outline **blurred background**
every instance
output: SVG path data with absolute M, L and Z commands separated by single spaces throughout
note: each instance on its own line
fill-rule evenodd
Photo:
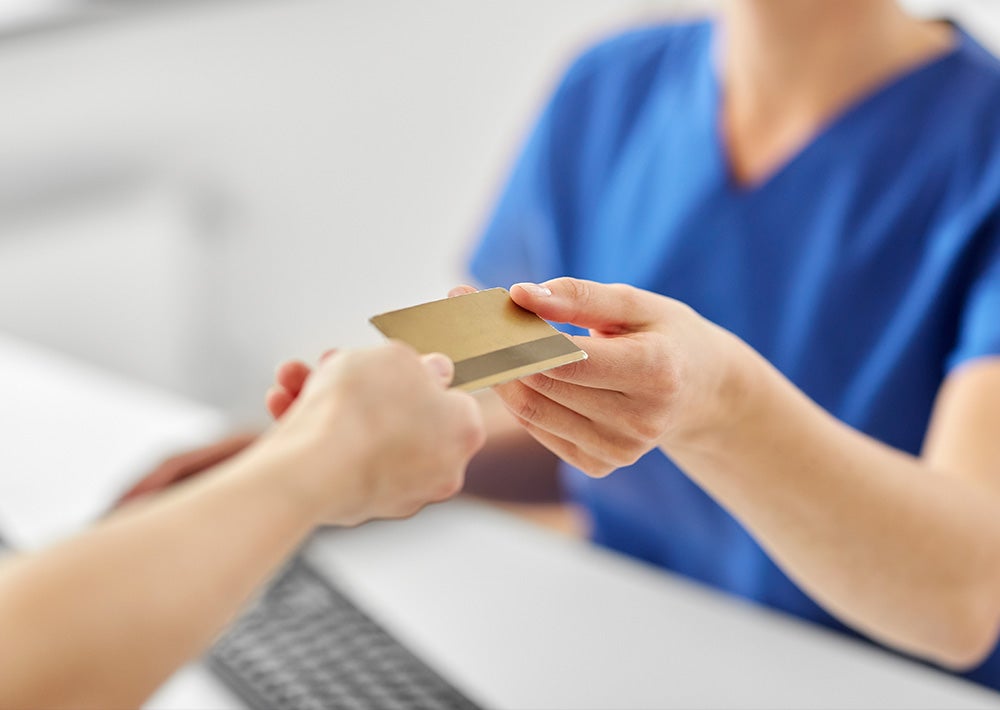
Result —
M 244 424 L 263 421 L 262 397 L 276 363 L 290 355 L 310 359 L 329 346 L 378 343 L 369 315 L 443 296 L 451 285 L 465 280 L 464 257 L 485 218 L 531 120 L 565 64 L 588 43 L 625 26 L 711 11 L 704 0 L 122 0 L 0 0 L 0 330 L 219 407 Z M 906 4 L 923 14 L 955 18 L 991 47 L 1000 51 L 1000 4 L 995 0 L 912 0 Z

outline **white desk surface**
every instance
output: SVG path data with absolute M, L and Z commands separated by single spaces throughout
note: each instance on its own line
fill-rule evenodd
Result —
M 54 352 L 29 345 L 0 333 L 0 532 L 20 547 L 35 547 L 79 528 L 95 518 L 132 482 L 170 454 L 208 440 L 225 430 L 225 420 L 217 411 L 151 387 L 126 380 Z
M 387 628 L 474 699 L 494 708 L 781 708 L 1000 708 L 1000 695 L 838 635 L 723 596 L 586 543 L 559 537 L 487 507 L 465 501 L 433 507 L 410 520 L 321 533 L 305 554 Z M 225 420 L 212 410 L 112 376 L 0 335 L 0 528 L 17 544 L 35 547 L 92 519 L 130 479 L 175 447 L 198 443 L 221 432 Z M 192 709 L 239 708 L 241 704 L 199 664 L 181 670 L 149 701 L 148 708 Z

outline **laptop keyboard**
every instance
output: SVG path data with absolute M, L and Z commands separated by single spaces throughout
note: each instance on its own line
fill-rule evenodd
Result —
M 207 656 L 214 671 L 255 710 L 475 710 L 479 708 L 394 639 L 302 560 L 297 559 L 277 578 L 259 600 L 226 633 Z

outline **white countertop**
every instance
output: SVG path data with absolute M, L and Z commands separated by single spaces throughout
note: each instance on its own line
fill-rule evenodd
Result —
M 550 532 L 483 505 L 458 500 L 428 509 L 412 519 L 323 534 L 310 547 L 306 556 L 334 578 L 364 608 L 441 673 L 489 708 L 542 708 L 971 708 L 1000 707 L 1000 695 L 831 631 L 746 603 L 625 557 Z

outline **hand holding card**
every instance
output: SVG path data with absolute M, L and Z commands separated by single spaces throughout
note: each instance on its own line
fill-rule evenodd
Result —
M 505 289 L 495 288 L 428 303 L 375 316 L 370 320 L 385 336 L 405 342 L 423 354 L 438 352 L 445 354 L 456 364 L 452 387 L 465 391 L 474 391 L 585 359 L 588 355 L 568 338 L 539 317 L 514 303 Z

